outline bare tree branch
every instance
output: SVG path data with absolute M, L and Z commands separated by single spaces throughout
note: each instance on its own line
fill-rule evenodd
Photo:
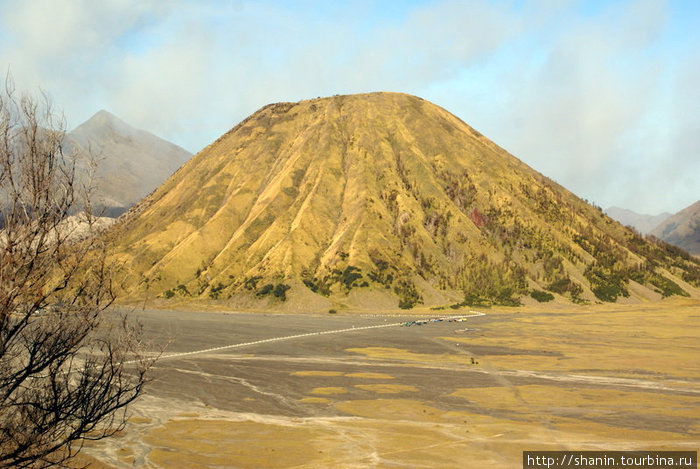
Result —
M 78 155 L 64 155 L 62 145 L 65 134 L 65 119 L 53 112 L 48 98 L 44 95 L 38 100 L 25 96 L 18 97 L 9 74 L 0 102 L 0 467 L 39 467 L 62 466 L 80 451 L 84 440 L 109 437 L 124 426 L 126 407 L 141 394 L 151 362 L 141 353 L 140 328 L 125 319 L 115 320 L 105 316 L 114 300 L 112 284 L 113 268 L 106 261 L 105 247 L 99 237 L 93 236 L 94 220 L 90 211 L 90 184 L 77 176 Z M 81 239 L 74 237 L 65 219 L 77 206 L 84 209 L 89 234 Z

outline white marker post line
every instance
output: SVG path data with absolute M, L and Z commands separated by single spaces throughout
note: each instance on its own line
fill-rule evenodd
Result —
M 239 348 L 267 343 L 313 336 L 336 334 L 361 330 L 375 329 L 400 326 L 406 323 L 405 321 L 395 323 L 356 327 L 327 331 L 313 332 L 273 338 L 264 339 L 260 340 L 203 349 L 194 351 L 177 353 L 161 356 L 158 361 L 166 359 L 177 358 L 215 352 L 230 349 Z M 475 311 L 470 311 L 471 315 L 453 316 L 442 317 L 438 319 L 455 319 L 482 316 L 486 314 Z

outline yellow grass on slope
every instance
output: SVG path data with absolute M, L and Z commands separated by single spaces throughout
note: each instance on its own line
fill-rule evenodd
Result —
M 466 294 L 488 303 L 510 304 L 534 289 L 548 289 L 567 301 L 614 300 L 628 294 L 640 301 L 655 290 L 678 294 L 683 290 L 695 295 L 699 266 L 676 252 L 644 241 L 562 187 L 533 170 L 445 110 L 417 97 L 396 93 L 374 93 L 269 105 L 257 112 L 195 156 L 111 231 L 115 258 L 127 263 L 124 294 L 140 298 L 223 300 L 244 296 L 275 306 L 302 289 L 304 302 L 326 303 L 374 298 L 387 308 L 459 303 Z M 640 290 L 626 287 L 632 278 L 640 283 Z M 382 295 L 393 298 L 389 306 Z

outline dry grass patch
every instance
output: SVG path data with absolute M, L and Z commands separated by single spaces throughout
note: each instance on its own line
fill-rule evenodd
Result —
M 309 392 L 310 394 L 327 395 L 331 395 L 344 394 L 348 393 L 347 389 L 343 387 L 318 387 L 313 389 Z
M 290 373 L 293 376 L 301 376 L 305 377 L 314 376 L 331 377 L 338 376 L 342 376 L 343 374 L 342 372 L 334 371 L 320 371 L 311 370 L 307 371 L 299 371 Z
M 347 414 L 374 419 L 417 421 L 440 421 L 445 412 L 437 408 L 427 405 L 420 401 L 401 399 L 376 399 L 374 400 L 356 400 L 340 402 L 335 405 L 336 409 Z
M 392 384 L 383 383 L 379 384 L 365 384 L 355 385 L 355 387 L 361 389 L 374 392 L 378 394 L 397 394 L 405 392 L 417 392 L 418 390 L 415 386 L 398 384 Z
M 357 373 L 351 373 L 345 374 L 345 376 L 354 378 L 373 379 L 394 379 L 394 376 L 389 375 L 384 373 L 368 372 L 359 372 Z
M 418 353 L 403 349 L 386 347 L 366 347 L 364 348 L 352 348 L 346 349 L 346 351 L 364 355 L 371 359 L 382 360 L 393 360 L 424 364 L 448 363 L 457 364 L 471 364 L 471 360 L 469 356 L 451 354 L 447 353 L 441 354 L 434 354 Z
M 135 416 L 133 416 L 128 419 L 128 423 L 135 424 L 148 424 L 152 422 L 152 419 L 145 417 Z
M 464 344 L 466 350 L 471 346 L 484 346 L 530 350 L 532 354 L 482 354 L 482 361 L 493 367 L 510 370 L 525 370 L 635 378 L 649 380 L 700 379 L 700 330 L 697 326 L 700 307 L 697 301 L 686 300 L 648 305 L 615 305 L 547 314 L 523 313 L 489 323 L 477 334 L 458 337 L 443 337 L 447 341 Z
M 233 464 L 239 468 L 273 468 L 290 467 L 311 463 L 317 458 L 312 449 L 314 439 L 322 437 L 323 433 L 317 428 L 302 426 L 290 426 L 276 425 L 253 422 L 234 422 L 214 420 L 175 420 L 167 423 L 163 426 L 150 432 L 144 440 L 154 448 L 148 455 L 149 461 L 159 467 L 179 467 L 196 468 L 229 467 Z
M 489 467 L 498 463 L 514 465 L 521 454 L 495 438 L 489 419 L 483 417 L 479 431 L 476 427 L 463 425 L 461 420 L 454 418 L 448 423 L 435 423 L 429 420 L 418 421 L 380 420 L 374 419 L 281 421 L 277 424 L 271 423 L 188 420 L 170 422 L 149 434 L 145 440 L 154 448 L 147 458 L 152 467 L 189 467 L 288 468 L 294 467 L 317 468 L 398 467 L 429 467 L 452 468 Z M 416 401 L 403 401 L 396 405 L 414 407 Z M 387 400 L 379 400 L 378 405 L 386 404 Z
M 458 389 L 450 395 L 460 397 L 483 407 L 503 410 L 507 409 L 521 410 L 525 407 L 538 412 L 554 408 L 576 409 L 577 411 L 614 412 L 632 411 L 661 412 L 669 415 L 690 416 L 700 417 L 700 395 L 673 395 L 650 392 L 626 391 L 614 389 L 580 388 L 567 388 L 556 386 L 534 385 L 525 386 L 468 388 Z
M 299 400 L 299 402 L 315 404 L 328 404 L 332 401 L 326 398 L 316 397 L 307 397 Z
M 91 469 L 115 469 L 114 466 L 109 465 L 95 458 L 83 451 L 74 458 L 67 463 L 68 467 L 78 469 L 82 469 L 88 467 Z

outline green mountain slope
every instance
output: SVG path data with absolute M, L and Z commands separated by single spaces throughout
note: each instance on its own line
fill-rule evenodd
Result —
M 392 298 L 402 307 L 453 302 L 515 304 L 530 292 L 547 290 L 575 301 L 610 300 L 648 290 L 681 293 L 698 285 L 698 264 L 663 246 L 650 244 L 552 181 L 534 171 L 444 109 L 416 97 L 394 93 L 375 93 L 275 104 L 264 107 L 196 155 L 113 229 L 115 254 L 133 273 L 125 287 L 129 294 L 227 299 L 242 294 L 280 300 L 297 291 L 335 298 L 372 293 Z

